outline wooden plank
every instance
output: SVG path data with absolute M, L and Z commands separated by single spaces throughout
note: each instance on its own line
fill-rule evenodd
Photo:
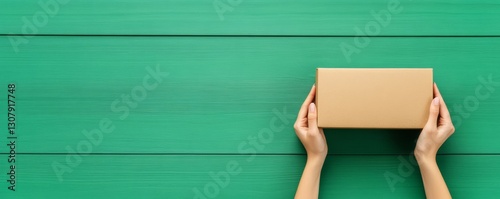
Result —
M 293 198 L 305 161 L 305 156 L 286 155 L 266 156 L 260 155 L 248 161 L 249 156 L 205 156 L 201 155 L 185 156 L 129 156 L 125 155 L 111 156 L 84 156 L 80 164 L 72 168 L 72 172 L 63 174 L 60 182 L 52 167 L 53 162 L 65 163 L 66 156 L 61 155 L 19 155 L 17 165 L 16 192 L 9 191 L 5 182 L 7 175 L 2 175 L 3 186 L 0 190 L 1 195 L 8 198 L 108 198 L 196 198 L 195 190 L 199 190 L 207 198 Z M 408 157 L 402 157 L 403 161 L 396 156 L 329 156 L 323 170 L 321 189 L 321 198 L 424 198 L 424 192 L 418 168 L 410 163 Z M 451 156 L 447 155 L 438 158 L 445 179 L 454 198 L 496 198 L 500 192 L 500 156 Z M 385 176 L 398 176 L 403 181 L 395 183 L 392 190 Z M 238 172 L 232 172 L 228 181 L 224 178 L 228 164 Z M 219 183 L 226 187 L 217 184 L 217 177 L 212 177 L 210 173 L 221 176 Z M 6 161 L 0 161 L 2 169 L 6 167 Z M 205 186 L 209 187 L 208 196 L 204 192 Z M 407 164 L 408 168 L 401 166 L 402 172 L 398 171 L 399 166 Z
M 14 82 L 17 86 L 17 130 L 19 137 L 16 150 L 20 153 L 71 153 L 77 151 L 96 153 L 228 153 L 239 154 L 258 153 L 303 154 L 303 148 L 293 132 L 292 124 L 301 103 L 314 81 L 315 67 L 434 67 L 435 79 L 452 111 L 453 117 L 457 125 L 457 131 L 440 152 L 449 154 L 500 153 L 500 125 L 498 121 L 500 110 L 500 90 L 497 84 L 485 87 L 481 79 L 490 76 L 498 83 L 500 76 L 500 39 L 494 38 L 372 38 L 371 43 L 358 54 L 352 55 L 352 60 L 349 64 L 338 47 L 341 42 L 352 42 L 352 38 L 244 38 L 180 37 L 51 37 L 36 37 L 19 53 L 12 52 L 6 39 L 0 40 L 0 85 L 2 92 L 0 112 L 6 113 L 7 84 Z M 419 131 L 377 130 L 332 130 L 327 132 L 331 154 L 403 154 L 411 151 Z M 83 148 L 93 140 L 81 133 L 85 130 L 100 129 L 100 121 L 110 119 L 115 128 L 112 133 L 103 133 L 103 138 L 97 137 L 91 149 Z M 161 71 L 170 73 L 154 89 L 146 90 L 142 81 L 159 65 Z M 137 96 L 129 102 L 122 102 L 122 95 L 130 95 L 133 91 Z M 0 122 L 0 129 L 7 129 L 7 121 Z M 466 104 L 460 113 L 454 107 Z M 5 134 L 0 137 L 2 143 L 7 142 Z M 8 153 L 8 147 L 1 147 L 0 151 Z M 154 84 L 156 79 L 147 79 L 148 84 Z M 124 108 L 129 109 L 129 115 L 125 114 Z M 147 92 L 144 99 L 142 90 Z M 115 109 L 111 108 L 116 100 Z
M 362 35 L 356 32 L 357 27 L 364 33 L 370 35 L 500 35 L 500 2 L 493 0 L 458 0 L 451 3 L 445 0 L 421 0 L 417 1 L 403 0 L 364 0 L 360 1 L 340 0 L 331 1 L 327 0 L 275 0 L 271 1 L 261 0 L 248 1 L 244 0 L 230 1 L 242 3 L 232 5 L 225 0 L 202 1 L 196 0 L 150 0 L 146 2 L 137 0 L 109 1 L 94 0 L 84 1 L 55 0 L 29 1 L 5 0 L 0 7 L 0 34 L 71 34 L 142 35 L 306 35 Z M 213 4 L 219 5 L 221 11 L 217 11 Z M 62 2 L 53 5 L 49 2 Z M 379 13 L 379 17 L 372 13 Z M 389 13 L 390 18 L 384 13 Z

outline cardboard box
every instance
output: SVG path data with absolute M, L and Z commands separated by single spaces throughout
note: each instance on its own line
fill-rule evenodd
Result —
M 433 72 L 432 68 L 424 69 L 360 68 L 317 68 L 316 83 L 317 88 L 316 97 L 316 102 L 318 114 L 318 126 L 325 128 L 393 128 L 406 129 L 423 128 L 427 120 L 429 111 L 429 107 L 433 97 Z

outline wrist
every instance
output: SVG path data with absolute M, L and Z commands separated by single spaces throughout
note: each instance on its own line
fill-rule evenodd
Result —
M 434 154 L 415 154 L 415 159 L 416 157 L 417 162 L 420 166 L 422 165 L 436 163 L 436 155 Z
M 310 155 L 308 155 L 307 158 L 307 164 L 317 165 L 318 166 L 322 166 L 324 163 L 326 156 Z

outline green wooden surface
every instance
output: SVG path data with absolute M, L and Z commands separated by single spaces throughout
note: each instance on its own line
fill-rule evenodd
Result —
M 19 128 L 23 135 L 19 140 L 18 152 L 33 153 L 66 153 L 66 146 L 76 147 L 81 140 L 87 140 L 82 131 L 98 128 L 100 119 L 109 118 L 114 121 L 116 129 L 113 133 L 104 134 L 102 143 L 92 149 L 96 153 L 240 153 L 239 144 L 247 141 L 249 136 L 258 136 L 260 129 L 270 128 L 270 121 L 277 116 L 272 110 L 286 111 L 287 117 L 285 121 L 275 121 L 277 126 L 285 125 L 283 130 L 274 133 L 274 139 L 260 153 L 303 154 L 303 150 L 293 131 L 292 126 L 297 110 L 314 81 L 315 67 L 434 67 L 434 77 L 447 101 L 454 116 L 461 117 L 452 107 L 456 104 L 461 104 L 470 96 L 475 96 L 475 87 L 482 85 L 478 78 L 490 75 L 500 83 L 500 39 L 494 38 L 377 38 L 348 64 L 337 46 L 353 38 L 243 38 L 169 37 L 165 38 L 149 37 L 38 37 L 33 39 L 28 48 L 18 53 L 11 52 L 7 44 L 0 48 L 0 65 L 9 67 L 2 68 L 0 85 L 17 82 L 20 111 Z M 445 145 L 441 152 L 451 154 L 500 153 L 499 139 L 500 84 L 488 98 L 481 100 L 476 110 L 467 118 L 463 118 L 457 132 Z M 332 154 L 399 154 L 411 151 L 418 132 L 403 130 L 332 130 L 329 134 Z M 139 102 L 137 108 L 131 108 L 130 115 L 124 120 L 118 119 L 123 113 L 111 111 L 110 105 L 124 94 L 130 95 L 132 88 L 142 84 L 142 78 L 149 73 L 145 68 L 158 65 L 170 75 L 154 90 L 150 91 L 144 101 Z M 6 128 L 6 123 L 0 123 L 1 128 Z
M 9 174 L 7 131 L 0 135 L 0 182 L 0 198 L 197 198 L 194 189 L 204 192 L 204 186 L 218 184 L 209 173 L 225 171 L 228 163 L 238 163 L 242 171 L 230 178 L 230 182 L 216 194 L 205 198 L 292 198 L 305 163 L 304 151 L 293 131 L 292 125 L 296 112 L 314 81 L 315 67 L 430 67 L 451 111 L 457 130 L 439 151 L 438 162 L 454 198 L 498 198 L 500 189 L 500 83 L 485 84 L 484 79 L 492 78 L 495 83 L 500 81 L 500 2 L 491 0 L 460 0 L 454 1 L 400 0 L 401 12 L 391 14 L 391 20 L 368 38 L 358 37 L 357 27 L 366 34 L 365 26 L 373 25 L 377 20 L 371 13 L 387 9 L 389 1 L 307 0 L 242 1 L 219 17 L 213 5 L 215 1 L 176 0 L 68 1 L 44 21 L 40 2 L 55 2 L 50 0 L 0 1 L 0 88 L 4 88 L 0 103 L 0 114 L 7 113 L 7 84 L 16 83 L 17 144 L 16 149 L 16 192 L 7 190 Z M 323 170 L 320 198 L 425 198 L 419 173 L 411 154 L 419 132 L 402 130 L 358 130 L 334 129 L 326 131 L 330 152 Z M 113 102 L 143 86 L 144 78 L 157 68 L 168 73 L 154 89 L 146 89 L 146 98 L 128 105 L 129 115 L 111 109 Z M 93 143 L 81 131 L 99 128 L 100 120 L 112 120 L 115 129 Z M 341 46 L 353 46 L 356 52 L 346 58 Z M 3 115 L 0 129 L 7 129 L 7 118 Z M 391 188 L 386 176 L 399 181 Z M 31 28 L 25 25 L 33 22 L 33 16 L 40 21 Z M 461 113 L 454 106 L 466 106 Z M 157 79 L 151 78 L 146 82 L 153 83 Z M 126 105 L 118 101 L 118 108 Z
M 15 193 L 0 188 L 0 194 L 9 198 L 105 198 L 109 199 L 128 198 L 194 198 L 196 189 L 203 191 L 207 184 L 216 183 L 209 173 L 225 172 L 227 163 L 237 162 L 240 172 L 230 176 L 228 181 L 221 177 L 224 188 L 220 188 L 216 198 L 240 198 L 244 199 L 263 198 L 292 198 L 305 161 L 305 157 L 289 155 L 259 156 L 247 162 L 248 156 L 205 156 L 201 155 L 185 156 L 147 156 L 112 156 L 104 155 L 83 157 L 82 163 L 70 173 L 64 174 L 62 183 L 54 174 L 51 166 L 52 162 L 65 162 L 65 156 L 20 155 L 19 160 L 19 190 Z M 323 170 L 321 198 L 425 198 L 418 168 L 412 165 L 409 159 L 405 156 L 400 160 L 395 156 L 329 156 Z M 454 198 L 495 198 L 500 192 L 500 160 L 498 156 L 447 155 L 437 158 Z M 385 176 L 387 172 L 400 177 L 403 181 L 396 183 L 391 190 Z M 404 161 L 410 167 L 404 167 L 400 175 L 398 168 Z M 2 160 L 0 166 L 6 166 Z
M 371 12 L 378 13 L 383 10 L 388 10 L 388 2 L 400 2 L 396 12 L 391 12 L 391 20 L 380 31 L 378 35 L 500 35 L 500 3 L 495 0 L 457 0 L 452 2 L 444 0 L 359 0 L 355 1 L 349 0 L 272 0 L 233 0 L 242 3 L 232 5 L 223 0 L 210 1 L 192 0 L 148 0 L 144 1 L 130 0 L 118 1 L 86 0 L 60 0 L 66 4 L 58 4 L 60 9 L 50 9 L 46 11 L 39 4 L 37 0 L 5 0 L 0 3 L 0 33 L 29 34 L 84 34 L 169 35 L 173 34 L 204 35 L 356 35 L 355 26 L 363 30 L 366 25 L 377 21 Z M 222 2 L 221 6 L 228 10 L 219 16 L 214 7 L 214 2 Z M 35 29 L 22 31 L 23 26 L 31 23 L 22 21 L 24 17 L 34 25 Z M 40 16 L 38 25 L 32 21 L 33 16 Z M 43 15 L 36 12 L 49 13 L 47 20 L 42 19 Z M 43 0 L 40 2 L 49 2 L 52 0 Z

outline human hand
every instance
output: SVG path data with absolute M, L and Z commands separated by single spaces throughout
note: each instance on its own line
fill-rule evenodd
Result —
M 298 114 L 298 116 L 294 126 L 295 131 L 297 136 L 300 140 L 307 151 L 308 159 L 322 160 L 323 162 L 326 157 L 328 150 L 326 139 L 322 128 L 318 128 L 317 123 L 317 114 L 316 107 L 313 101 L 315 97 L 316 89 L 314 84 L 309 94 L 302 105 Z
M 455 129 L 452 122 L 449 112 L 445 103 L 440 93 L 436 84 L 434 84 L 434 98 L 431 103 L 428 121 L 422 130 L 417 142 L 414 153 L 416 158 L 418 162 L 426 160 L 435 161 L 437 152 L 444 142 L 454 133 Z

